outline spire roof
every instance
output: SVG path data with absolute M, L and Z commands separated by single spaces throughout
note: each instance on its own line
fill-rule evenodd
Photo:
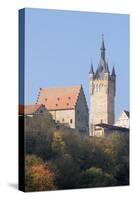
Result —
M 90 71 L 89 73 L 94 73 L 93 66 L 92 62 L 91 64 Z
M 106 72 L 106 68 L 105 53 L 105 48 L 103 34 L 102 35 L 102 41 L 100 51 L 100 60 L 95 74 L 95 78 L 102 78 L 105 72 Z
M 114 65 L 112 71 L 112 76 L 116 76 L 115 71 Z

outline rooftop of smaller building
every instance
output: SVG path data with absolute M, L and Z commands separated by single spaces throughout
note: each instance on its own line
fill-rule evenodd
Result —
M 129 128 L 121 127 L 113 125 L 102 123 L 98 124 L 95 125 L 101 127 L 103 127 L 101 128 L 112 130 L 112 131 L 114 130 L 117 131 L 115 130 L 126 132 L 130 131 L 129 130 Z
M 32 105 L 19 105 L 19 115 L 31 115 L 35 113 L 36 111 L 37 113 L 37 111 L 40 107 L 44 107 L 45 108 L 43 105 L 39 105 L 38 103 L 38 105 L 36 104 Z

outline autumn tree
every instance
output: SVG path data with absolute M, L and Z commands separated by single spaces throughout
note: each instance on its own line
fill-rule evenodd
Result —
M 48 167 L 46 163 L 44 163 L 42 159 L 37 157 L 38 156 L 32 155 L 28 156 L 28 154 L 25 159 L 25 191 L 29 192 L 32 191 L 38 191 L 55 190 L 56 188 L 54 184 L 54 180 L 55 178 L 54 174 Z

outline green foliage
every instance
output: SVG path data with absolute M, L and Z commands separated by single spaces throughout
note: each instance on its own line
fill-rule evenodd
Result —
M 112 186 L 116 185 L 116 181 L 113 176 L 107 173 L 103 172 L 104 171 L 100 168 L 92 167 L 88 169 L 84 172 L 83 171 L 82 180 L 82 184 L 81 182 L 82 187 L 97 187 Z
M 36 116 L 28 118 L 25 119 L 26 123 L 25 124 L 25 144 L 26 154 L 35 154 L 43 158 L 44 159 L 49 159 L 53 156 L 51 144 L 52 142 L 52 136 L 54 131 L 56 130 L 55 123 L 49 113 L 45 112 L 44 114 L 40 116 Z
M 128 185 L 129 183 L 129 137 L 126 135 L 113 134 L 111 138 L 112 144 L 112 149 L 114 164 L 114 168 L 113 172 L 112 172 L 114 176 L 117 180 L 119 185 Z
M 47 112 L 45 115 L 26 119 L 25 134 L 25 140 L 26 154 L 28 154 L 26 157 L 26 171 L 28 168 L 26 180 L 27 184 L 27 191 L 36 190 L 48 190 L 49 187 L 44 184 L 47 182 L 50 186 L 50 189 L 58 188 L 59 189 L 81 188 L 88 187 L 101 187 L 106 186 L 125 185 L 129 184 L 129 134 L 116 134 L 112 133 L 110 136 L 102 138 L 92 137 L 83 137 L 78 134 L 73 130 L 69 128 L 61 126 L 62 125 L 58 124 L 58 129 L 52 118 Z M 38 181 L 41 184 L 42 177 L 38 179 L 34 177 L 39 177 L 40 173 L 49 178 L 42 181 L 45 186 L 42 188 L 37 186 Z
M 68 154 L 64 154 L 63 156 L 59 157 L 55 160 L 54 159 L 53 165 L 55 166 L 54 171 L 56 175 L 56 183 L 58 186 L 58 188 L 63 189 L 68 189 L 68 188 L 70 189 L 78 187 L 78 181 L 80 170 L 79 171 L 79 166 L 73 161 L 72 157 Z
M 35 165 L 39 165 L 43 164 L 43 160 L 39 157 L 38 157 L 35 155 L 27 155 L 25 158 L 25 168 L 27 168 L 31 167 Z
M 60 155 L 64 153 L 65 153 L 65 149 L 66 147 L 65 143 L 62 138 L 62 136 L 59 131 L 55 131 L 57 132 L 54 132 L 52 140 L 52 144 L 50 145 L 52 145 L 52 149 L 55 154 Z

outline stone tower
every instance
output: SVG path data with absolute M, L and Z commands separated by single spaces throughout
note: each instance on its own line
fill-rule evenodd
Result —
M 93 65 L 91 62 L 91 66 L 89 74 L 89 83 L 90 103 L 90 117 L 89 122 L 90 132 L 90 136 L 97 136 L 96 129 L 96 124 L 102 123 L 111 124 L 111 125 L 114 124 L 115 106 L 115 88 L 116 76 L 114 66 L 113 67 L 112 72 L 110 75 L 108 64 L 106 61 L 105 56 L 105 50 L 104 39 L 102 35 L 102 42 L 100 50 L 100 59 L 95 73 L 93 69 Z

